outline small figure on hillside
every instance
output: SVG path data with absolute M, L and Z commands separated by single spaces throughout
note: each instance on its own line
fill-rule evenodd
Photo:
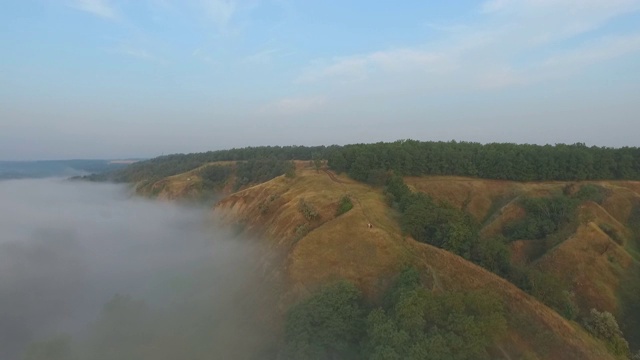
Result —
M 368 228 L 371 229 L 373 228 L 373 225 L 370 223 L 368 223 Z

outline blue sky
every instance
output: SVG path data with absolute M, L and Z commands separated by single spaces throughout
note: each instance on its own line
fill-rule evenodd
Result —
M 640 129 L 640 0 L 500 0 L 472 1 L 168 0 L 7 0 L 0 12 L 0 160 L 35 159 L 148 157 L 168 153 L 202 151 L 241 146 L 339 144 L 404 139 L 534 143 L 582 143 L 605 146 L 637 146 Z

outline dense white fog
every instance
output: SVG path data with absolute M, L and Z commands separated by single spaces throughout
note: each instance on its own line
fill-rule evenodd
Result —
M 75 357 L 86 359 L 169 358 L 210 358 L 214 354 L 245 358 L 266 354 L 269 350 L 266 319 L 263 310 L 269 302 L 264 283 L 257 278 L 257 242 L 232 236 L 227 232 L 212 227 L 207 209 L 141 199 L 134 196 L 124 186 L 47 179 L 0 181 L 0 359 L 21 359 L 29 348 L 31 358 L 54 356 L 45 354 L 57 346 Z

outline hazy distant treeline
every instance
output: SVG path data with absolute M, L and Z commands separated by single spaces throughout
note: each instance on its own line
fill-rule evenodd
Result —
M 124 169 L 111 173 L 91 176 L 91 180 L 109 180 L 119 182 L 134 182 L 142 180 L 158 179 L 190 171 L 208 163 L 220 161 L 239 161 L 268 160 L 272 162 L 276 160 L 310 160 L 313 156 L 326 157 L 328 149 L 337 150 L 337 146 L 330 147 L 320 146 L 315 147 L 293 146 L 264 146 L 262 147 L 253 147 L 186 154 L 173 154 L 135 163 Z
M 108 160 L 49 160 L 45 161 L 0 161 L 0 180 L 7 179 L 43 178 L 50 177 L 76 175 L 84 173 L 98 173 L 120 169 L 127 165 L 120 163 L 115 163 Z
M 210 162 L 223 161 L 243 161 L 264 159 L 281 160 L 310 160 L 316 158 L 328 159 L 330 168 L 340 172 L 347 172 L 353 179 L 374 183 L 384 183 L 384 173 L 392 171 L 400 175 L 451 175 L 522 181 L 618 179 L 640 179 L 640 148 L 632 147 L 617 148 L 589 147 L 580 143 L 574 144 L 538 145 L 500 143 L 484 144 L 468 142 L 425 142 L 410 140 L 403 140 L 390 143 L 360 144 L 305 147 L 301 146 L 277 146 L 253 147 L 188 154 L 174 154 L 139 162 L 105 176 L 93 177 L 97 180 L 109 179 L 120 182 L 128 182 L 161 178 L 189 171 Z

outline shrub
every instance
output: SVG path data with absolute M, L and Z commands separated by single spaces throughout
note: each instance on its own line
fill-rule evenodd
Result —
M 336 213 L 336 217 L 341 215 L 347 212 L 353 208 L 353 204 L 350 197 L 347 194 L 340 199 Z
M 582 201 L 592 201 L 601 204 L 607 196 L 607 190 L 601 186 L 593 184 L 584 184 L 574 195 L 574 197 Z
M 472 217 L 447 203 L 437 203 L 427 195 L 419 193 L 410 195 L 402 202 L 406 205 L 402 211 L 401 224 L 403 231 L 411 235 L 417 240 L 450 251 L 467 259 L 471 259 L 471 253 L 478 240 L 478 226 Z
M 563 195 L 558 195 L 548 198 L 525 198 L 520 202 L 526 212 L 527 216 L 523 219 L 507 225 L 504 232 L 506 237 L 510 240 L 518 240 L 525 239 L 530 240 L 543 239 L 559 230 L 564 225 L 570 222 L 574 217 L 577 204 L 575 200 Z
M 301 239 L 309 233 L 309 228 L 308 224 L 304 223 L 297 226 L 296 225 L 294 236 L 294 242 L 296 242 Z
M 624 338 L 622 333 L 614 316 L 607 311 L 601 312 L 595 309 L 591 309 L 590 314 L 587 318 L 584 319 L 584 325 L 585 329 L 598 338 L 604 340 L 606 343 L 608 348 L 616 355 L 624 355 L 628 356 L 630 352 L 628 343 Z
M 509 274 L 508 278 L 511 282 L 523 290 L 536 298 L 546 305 L 552 308 L 561 315 L 570 320 L 574 320 L 578 314 L 579 308 L 575 302 L 573 293 L 566 290 L 567 286 L 561 279 L 551 274 L 520 266 L 513 266 Z
M 471 260 L 475 263 L 503 277 L 507 277 L 511 270 L 510 255 L 509 250 L 506 244 L 506 240 L 503 236 L 498 236 L 478 242 L 476 246 L 473 247 Z
M 261 214 L 261 215 L 265 215 L 269 211 L 271 203 L 275 201 L 275 200 L 279 198 L 279 195 L 273 194 L 271 194 L 267 199 L 259 203 L 259 207 Z
M 318 219 L 320 215 L 313 205 L 309 203 L 307 203 L 304 199 L 300 199 L 298 206 L 299 211 L 301 212 L 306 220 L 311 221 Z
M 290 178 L 291 179 L 296 177 L 296 173 L 295 164 L 291 163 L 293 164 L 286 170 L 285 175 L 286 178 Z

